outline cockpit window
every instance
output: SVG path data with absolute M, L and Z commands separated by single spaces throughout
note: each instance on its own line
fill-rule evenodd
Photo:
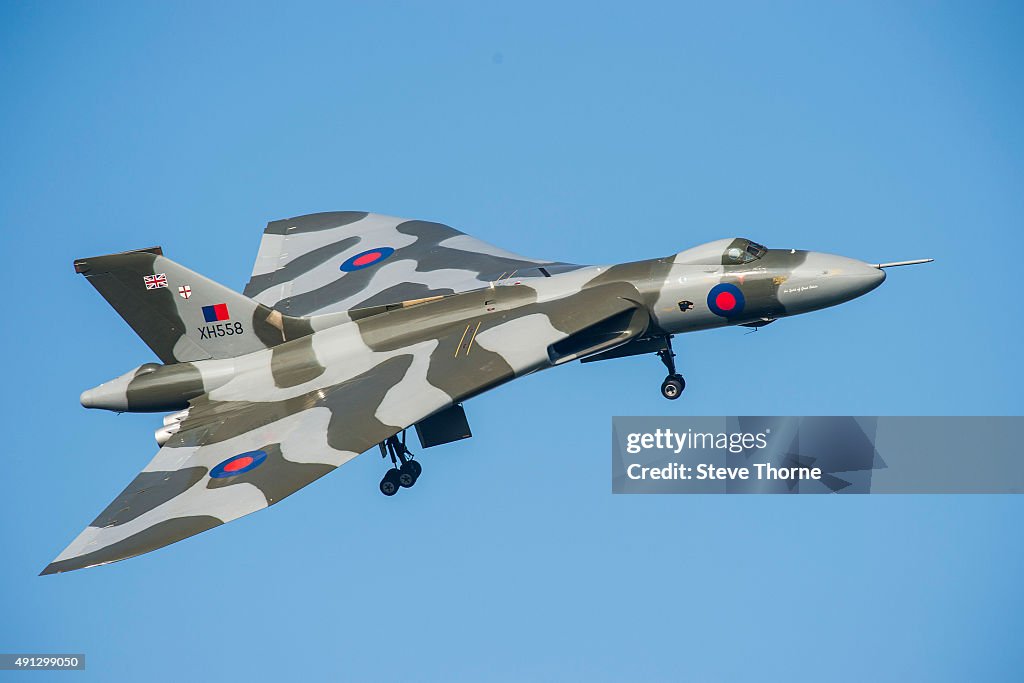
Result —
M 749 242 L 746 251 L 752 260 L 761 258 L 766 253 L 767 249 L 762 245 L 753 242 Z
M 734 241 L 733 245 L 726 252 L 726 256 L 727 260 L 737 264 L 745 264 L 761 258 L 768 251 L 764 246 L 745 239 L 744 241 Z

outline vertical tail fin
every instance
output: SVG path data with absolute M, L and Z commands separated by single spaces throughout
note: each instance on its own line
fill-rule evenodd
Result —
M 304 319 L 285 316 L 164 257 L 161 247 L 152 248 L 75 260 L 74 266 L 107 301 L 164 363 L 232 357 L 271 347 L 288 339 L 303 336 L 311 331 Z

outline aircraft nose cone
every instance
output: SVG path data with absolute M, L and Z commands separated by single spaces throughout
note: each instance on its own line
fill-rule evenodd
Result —
M 858 297 L 869 292 L 879 286 L 886 279 L 884 271 L 864 262 L 849 258 L 839 256 L 823 255 L 821 262 L 822 273 L 820 281 L 825 290 L 837 299 L 844 301 Z
M 832 303 L 841 303 L 863 295 L 878 287 L 884 280 L 886 276 L 884 271 L 864 262 L 849 258 L 829 255 L 821 259 L 822 274 L 818 279 L 824 295 L 828 297 Z
M 851 267 L 849 274 L 845 278 L 852 294 L 851 298 L 863 295 L 871 291 L 883 283 L 886 277 L 885 271 L 863 262 L 856 262 L 856 267 Z
M 884 271 L 869 264 L 855 259 L 822 253 L 808 252 L 805 262 L 781 288 L 779 298 L 789 313 L 804 312 L 831 306 L 851 300 L 872 291 L 884 281 L 886 276 Z

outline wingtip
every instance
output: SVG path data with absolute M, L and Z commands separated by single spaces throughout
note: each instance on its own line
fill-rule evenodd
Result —
M 96 566 L 106 563 L 93 563 L 78 561 L 78 558 L 70 558 L 65 560 L 55 560 L 45 567 L 38 575 L 42 576 L 69 572 Z

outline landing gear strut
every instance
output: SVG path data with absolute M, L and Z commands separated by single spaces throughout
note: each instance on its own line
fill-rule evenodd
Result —
M 419 462 L 412 459 L 413 454 L 406 446 L 406 433 L 403 429 L 400 438 L 395 434 L 379 444 L 382 457 L 390 456 L 393 466 L 384 476 L 379 485 L 380 491 L 387 496 L 393 496 L 401 488 L 408 488 L 413 486 L 422 472 L 422 467 Z
M 663 382 L 661 386 L 661 393 L 666 399 L 673 400 L 678 399 L 686 386 L 684 378 L 677 372 L 675 362 L 675 354 L 672 348 L 671 335 L 665 335 L 665 348 L 656 353 L 668 370 L 668 375 Z

